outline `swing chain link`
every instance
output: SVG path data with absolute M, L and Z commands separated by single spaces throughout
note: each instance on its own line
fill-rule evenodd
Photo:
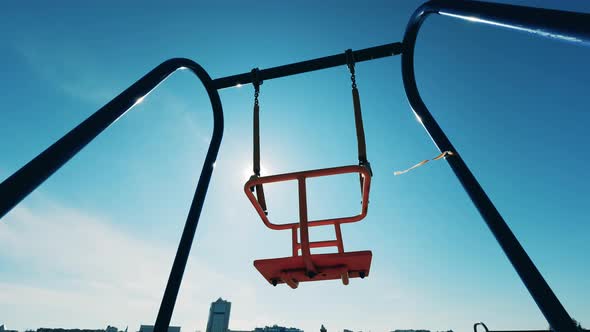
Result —
M 352 88 L 355 89 L 357 88 L 356 79 L 355 75 L 354 66 L 352 66 L 351 69 L 351 74 Z
M 347 63 L 347 65 L 349 69 L 351 74 L 352 88 L 355 89 L 357 88 L 355 72 L 355 62 L 353 50 L 349 49 L 345 51 L 345 52 Z
M 264 81 L 260 80 L 259 74 L 259 70 L 258 68 L 254 68 L 251 72 L 252 76 L 252 85 L 253 83 L 255 90 L 254 98 L 254 103 L 257 107 L 259 105 L 259 101 L 258 99 L 260 91 L 260 86 L 263 82 Z
M 254 96 L 254 103 L 257 107 L 259 104 L 259 99 L 258 101 L 260 90 L 260 85 L 258 84 L 254 84 L 255 91 Z

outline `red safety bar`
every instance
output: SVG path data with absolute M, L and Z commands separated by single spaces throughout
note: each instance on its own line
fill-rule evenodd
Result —
M 360 221 L 367 215 L 371 177 L 369 169 L 364 166 L 353 165 L 291 173 L 270 176 L 258 177 L 254 176 L 245 184 L 244 191 L 266 226 L 275 230 L 292 229 L 292 257 L 259 260 L 255 261 L 254 265 L 270 284 L 286 283 L 292 288 L 296 288 L 300 282 L 335 279 L 341 279 L 346 286 L 349 282 L 349 278 L 366 277 L 369 273 L 372 255 L 371 251 L 344 252 L 341 230 L 340 224 Z M 353 216 L 316 220 L 308 220 L 306 182 L 307 178 L 344 174 L 358 173 L 360 178 L 362 195 L 361 213 Z M 264 209 L 254 194 L 254 187 L 269 183 L 288 181 L 298 180 L 299 208 L 299 222 L 283 224 L 277 224 L 270 222 Z M 310 242 L 308 227 L 334 225 L 336 236 L 336 240 Z M 311 255 L 310 248 L 333 247 L 338 249 L 337 253 Z M 299 242 L 297 232 L 299 228 L 301 242 Z

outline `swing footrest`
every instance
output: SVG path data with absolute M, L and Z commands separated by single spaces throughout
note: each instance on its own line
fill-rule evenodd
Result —
M 344 285 L 348 284 L 350 278 L 363 278 L 369 275 L 370 268 L 372 257 L 372 251 L 359 251 L 353 252 L 322 254 L 314 254 L 310 256 L 311 260 L 317 269 L 317 274 L 310 276 L 306 270 L 303 256 L 295 256 L 280 258 L 255 260 L 254 265 L 256 268 L 270 284 L 275 285 L 285 283 L 292 288 L 296 288 L 300 282 L 341 279 Z

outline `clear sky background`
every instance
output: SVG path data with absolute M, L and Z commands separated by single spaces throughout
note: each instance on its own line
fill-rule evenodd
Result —
M 388 331 L 402 327 L 469 331 L 475 321 L 484 321 L 493 329 L 542 329 L 548 325 L 444 160 L 436 162 L 399 177 L 392 173 L 439 153 L 409 108 L 402 85 L 399 56 L 358 64 L 357 77 L 362 101 L 369 158 L 374 169 L 369 215 L 363 222 L 342 227 L 346 250 L 373 250 L 371 277 L 343 286 L 338 281 L 301 284 L 298 290 L 268 285 L 251 264 L 254 259 L 289 256 L 290 234 L 265 228 L 241 189 L 251 168 L 251 127 L 253 88 L 248 86 L 220 91 L 226 118 L 225 135 L 172 321 L 186 332 L 205 329 L 209 305 L 220 296 L 233 302 L 230 329 L 249 329 L 274 323 L 316 332 L 322 323 L 330 330 Z M 189 72 L 178 72 L 92 143 L 0 222 L 0 323 L 16 329 L 47 327 L 103 328 L 108 324 L 136 331 L 140 324 L 153 324 L 211 133 L 213 117 L 203 89 Z M 171 57 L 189 57 L 202 65 L 214 78 L 278 65 L 402 40 L 407 20 L 420 1 L 182 2 L 165 4 L 146 1 L 56 2 L 4 2 L 0 15 L 0 179 L 4 179 L 156 65 Z M 417 80 L 425 101 L 572 316 L 590 326 L 589 208 L 588 87 L 590 48 L 503 29 L 439 16 L 428 19 L 420 34 L 416 52 Z M 265 82 L 261 91 L 262 165 L 268 174 L 356 163 L 356 147 L 348 70 L 341 67 Z M 316 217 L 353 213 L 358 207 L 357 179 L 344 176 L 310 182 L 310 215 Z M 272 218 L 287 221 L 296 216 L 295 185 L 268 187 L 268 201 Z M 585 1 L 513 1 L 513 3 L 590 12 L 590 3 Z M 332 232 L 312 229 L 312 239 L 331 239 Z

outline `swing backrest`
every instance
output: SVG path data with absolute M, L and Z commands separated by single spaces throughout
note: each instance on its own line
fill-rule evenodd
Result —
M 269 219 L 264 207 L 263 207 L 255 196 L 252 189 L 263 184 L 288 181 L 298 181 L 299 192 L 298 193 L 300 214 L 305 214 L 307 219 L 307 204 L 306 199 L 307 195 L 305 181 L 307 178 L 354 173 L 358 173 L 362 180 L 361 195 L 362 197 L 361 210 L 357 215 L 352 216 L 308 221 L 309 227 L 330 225 L 355 222 L 362 220 L 367 215 L 368 207 L 371 175 L 369 169 L 363 166 L 354 165 L 337 167 L 298 172 L 276 175 L 260 177 L 253 177 L 244 185 L 244 191 L 264 223 L 269 228 L 276 230 L 281 230 L 292 229 L 299 226 L 300 222 L 284 223 L 272 223 Z

